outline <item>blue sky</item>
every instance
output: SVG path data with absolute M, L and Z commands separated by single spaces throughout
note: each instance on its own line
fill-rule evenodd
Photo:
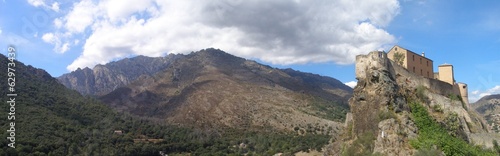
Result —
M 255 60 L 279 68 L 289 68 L 334 77 L 345 83 L 354 82 L 354 56 L 376 50 L 387 50 L 396 44 L 418 53 L 423 52 L 434 61 L 435 66 L 445 63 L 453 64 L 455 69 L 455 80 L 469 84 L 470 101 L 474 101 L 484 95 L 500 93 L 500 42 L 500 1 L 477 1 L 472 4 L 468 1 L 434 0 L 386 0 L 368 1 L 362 0 L 340 1 L 251 1 L 235 0 L 197 1 L 178 1 L 148 0 L 141 1 L 119 0 L 92 1 L 92 0 L 63 1 L 45 0 L 2 0 L 0 4 L 0 49 L 5 53 L 8 45 L 14 45 L 18 51 L 18 60 L 30 65 L 47 70 L 53 77 L 81 68 L 137 55 L 163 56 L 169 53 L 187 53 L 210 47 L 218 48 L 237 56 Z

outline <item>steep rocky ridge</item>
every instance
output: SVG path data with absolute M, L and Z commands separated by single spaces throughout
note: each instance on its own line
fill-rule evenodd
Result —
M 206 49 L 175 59 L 163 70 L 152 76 L 141 76 L 135 81 L 123 87 L 119 88 L 99 98 L 104 102 L 118 110 L 154 120 L 165 120 L 170 123 L 207 129 L 220 129 L 225 127 L 249 130 L 273 130 L 302 133 L 315 133 L 330 134 L 341 125 L 336 121 L 343 121 L 345 114 L 348 110 L 347 100 L 351 95 L 352 89 L 335 79 L 318 75 L 300 72 L 289 69 L 277 69 L 249 60 L 237 57 L 216 49 Z
M 352 154 L 366 154 L 379 153 L 383 155 L 413 155 L 418 151 L 410 145 L 410 140 L 414 140 L 419 136 L 422 131 L 416 126 L 414 113 L 410 106 L 412 102 L 422 103 L 422 106 L 427 109 L 428 113 L 433 121 L 439 123 L 451 135 L 467 142 L 476 142 L 472 136 L 475 134 L 486 133 L 487 129 L 482 122 L 481 118 L 472 112 L 468 110 L 466 106 L 453 92 L 452 86 L 444 82 L 438 80 L 425 78 L 414 74 L 396 64 L 387 58 L 386 52 L 372 52 L 367 55 L 360 55 L 356 57 L 356 77 L 358 83 L 354 90 L 353 96 L 349 101 L 352 114 L 352 120 L 346 121 L 346 130 L 343 139 L 344 143 L 332 144 L 326 154 L 338 154 L 339 150 L 344 149 L 343 153 Z
M 500 133 L 500 94 L 495 94 L 497 95 L 489 95 L 482 98 L 473 104 L 471 104 L 471 107 L 480 114 L 480 115 L 484 117 L 491 130 L 496 133 Z
M 139 56 L 132 58 L 127 58 L 114 62 L 103 65 L 97 65 L 92 69 L 87 67 L 83 69 L 79 68 L 71 73 L 65 74 L 57 78 L 60 83 L 71 89 L 73 89 L 85 95 L 98 95 L 96 96 L 104 95 L 120 87 L 127 85 L 141 76 L 150 76 L 155 74 L 165 68 L 174 60 L 181 56 L 172 54 L 165 57 L 153 57 Z

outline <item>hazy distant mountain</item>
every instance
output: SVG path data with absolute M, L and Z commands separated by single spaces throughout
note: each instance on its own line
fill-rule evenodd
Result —
M 300 72 L 289 69 L 277 69 L 228 54 L 222 51 L 214 49 L 208 49 L 186 55 L 177 56 L 175 60 L 169 61 L 169 65 L 159 72 L 151 76 L 143 76 L 123 87 L 119 88 L 99 98 L 105 103 L 121 111 L 152 119 L 165 120 L 170 123 L 199 127 L 208 129 L 224 127 L 251 129 L 259 129 L 263 127 L 288 131 L 296 131 L 300 129 L 314 131 L 318 133 L 326 132 L 328 128 L 335 128 L 338 124 L 332 121 L 343 121 L 345 114 L 348 110 L 347 101 L 351 95 L 352 89 L 335 79 L 314 74 Z M 121 69 L 131 69 L 124 63 Z
M 482 98 L 470 106 L 475 110 L 484 117 L 492 129 L 492 130 L 496 132 L 500 132 L 500 94 L 495 94 L 497 95 L 492 95 L 486 96 Z
M 143 75 L 151 76 L 168 66 L 171 62 L 177 58 L 176 55 L 169 55 L 165 57 L 153 57 L 139 56 L 132 58 L 126 58 L 119 61 L 109 63 L 105 65 L 98 65 L 91 69 L 90 68 L 78 69 L 72 72 L 61 76 L 57 78 L 60 83 L 85 95 L 103 95 L 108 93 L 115 89 L 126 85 Z

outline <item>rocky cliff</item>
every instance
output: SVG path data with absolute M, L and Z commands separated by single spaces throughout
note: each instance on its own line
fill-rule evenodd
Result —
M 70 73 L 61 76 L 57 78 L 60 83 L 71 89 L 73 89 L 85 95 L 98 95 L 96 96 L 104 95 L 120 87 L 127 85 L 141 76 L 151 76 L 165 68 L 168 67 L 171 62 L 182 55 L 169 55 L 165 57 L 153 57 L 139 56 L 132 58 L 125 58 L 125 59 L 103 65 L 97 65 L 92 69 L 88 68 L 80 69 L 80 68 Z
M 422 151 L 422 144 L 433 148 L 438 155 L 442 150 L 446 154 L 450 154 L 447 142 L 428 143 L 434 136 L 428 134 L 426 126 L 436 128 L 436 134 L 452 140 L 457 139 L 464 144 L 459 144 L 468 147 L 467 142 L 472 142 L 471 134 L 486 132 L 486 127 L 481 123 L 481 118 L 468 111 L 465 104 L 454 93 L 451 85 L 434 79 L 430 79 L 415 75 L 388 59 L 385 52 L 372 52 L 367 55 L 356 56 L 356 77 L 358 83 L 354 90 L 353 96 L 349 101 L 353 120 L 346 121 L 347 127 L 344 136 L 343 147 L 336 150 L 344 149 L 343 154 L 366 154 L 379 153 L 385 155 L 413 155 Z M 451 149 L 451 154 L 456 154 Z

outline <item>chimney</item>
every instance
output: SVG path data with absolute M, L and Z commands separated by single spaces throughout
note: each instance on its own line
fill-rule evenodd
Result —
M 422 52 L 421 56 L 425 57 L 425 52 Z

